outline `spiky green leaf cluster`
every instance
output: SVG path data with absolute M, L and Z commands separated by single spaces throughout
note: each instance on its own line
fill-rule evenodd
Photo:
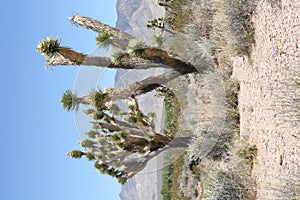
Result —
M 98 132 L 93 130 L 88 130 L 90 131 L 86 131 L 84 134 L 91 138 L 94 138 L 99 137 L 99 133 Z
M 126 132 L 122 131 L 119 132 L 119 133 L 111 135 L 111 139 L 114 141 L 119 141 L 126 137 L 128 134 Z
M 123 185 L 124 184 L 127 182 L 127 178 L 125 177 L 121 177 L 117 178 L 119 183 Z
M 95 144 L 97 144 L 93 141 L 88 139 L 84 139 L 84 140 L 78 142 L 79 145 L 83 147 L 91 147 Z
M 100 171 L 100 173 L 105 174 L 107 174 L 113 177 L 117 178 L 117 179 L 120 184 L 124 184 L 127 180 L 126 174 L 125 174 L 117 169 L 116 169 L 111 166 L 107 165 L 103 163 L 100 164 L 99 162 L 95 162 L 94 167 L 96 169 Z
M 39 42 L 36 49 L 39 52 L 45 57 L 52 57 L 56 55 L 59 49 L 60 45 L 60 40 L 57 38 L 59 37 L 49 36 L 47 38 Z
M 96 43 L 99 47 L 107 49 L 111 43 L 111 35 L 109 33 L 103 32 L 99 32 L 97 37 L 96 38 Z
M 156 31 L 158 32 L 154 32 L 151 38 L 151 41 L 155 47 L 160 47 L 162 46 L 164 41 L 163 32 L 161 31 Z
M 89 152 L 90 153 L 86 153 L 86 158 L 90 161 L 95 160 L 95 155 Z
M 127 52 L 128 53 L 130 57 L 142 57 L 144 54 L 145 43 L 143 41 L 136 39 L 134 39 L 130 41 L 128 45 Z
M 111 62 L 115 65 L 119 65 L 121 62 L 122 56 L 123 58 L 124 53 L 121 48 L 113 48 L 111 54 Z
M 63 108 L 67 111 L 69 111 L 67 112 L 71 111 L 75 109 L 78 110 L 78 104 L 75 103 L 76 95 L 71 92 L 73 91 L 69 90 L 66 90 L 62 97 L 61 102 L 63 104 Z
M 85 153 L 79 150 L 74 150 L 72 151 L 67 153 L 68 156 L 72 158 L 78 159 L 82 157 L 84 154 L 85 156 Z
M 101 112 L 102 111 L 104 107 L 103 102 L 105 95 L 101 90 L 101 89 L 98 88 L 98 89 L 95 90 L 95 89 L 91 91 L 89 96 L 92 103 L 97 112 Z

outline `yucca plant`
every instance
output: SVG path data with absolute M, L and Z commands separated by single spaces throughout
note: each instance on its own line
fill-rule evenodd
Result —
M 63 108 L 68 112 L 73 110 L 78 111 L 80 103 L 81 104 L 85 104 L 85 105 L 89 104 L 89 102 L 87 98 L 87 96 L 83 96 L 79 97 L 70 90 L 69 89 L 65 91 L 62 97 L 61 102 L 63 104 Z
M 59 50 L 60 46 L 60 40 L 57 38 L 59 37 L 49 36 L 47 38 L 39 42 L 36 49 L 39 52 L 45 57 L 52 57 L 56 55 Z
M 101 47 L 102 48 L 108 49 L 108 47 L 112 44 L 111 35 L 109 33 L 103 32 L 99 32 L 97 37 L 96 38 L 96 42 L 97 46 Z
M 39 42 L 36 49 L 39 52 L 47 59 L 53 58 L 56 57 L 60 57 L 57 55 L 60 55 L 69 60 L 66 61 L 70 62 L 73 62 L 79 65 L 81 65 L 86 58 L 86 55 L 72 50 L 71 48 L 60 46 L 60 40 L 56 37 L 52 36 L 48 36 L 47 38 Z
M 128 45 L 127 52 L 128 53 L 130 57 L 142 57 L 144 54 L 144 49 L 146 45 L 145 44 L 143 41 L 136 39 L 134 39 L 130 41 Z
M 111 61 L 114 65 L 118 65 L 121 64 L 121 60 L 124 55 L 124 53 L 121 48 L 117 48 L 117 47 L 113 49 L 112 48 L 111 57 Z
M 87 154 L 79 150 L 74 150 L 72 151 L 67 153 L 67 154 L 69 157 L 78 159 L 82 157 L 84 155 L 85 155 Z
M 101 112 L 102 111 L 104 107 L 104 103 L 105 93 L 102 92 L 101 89 L 97 88 L 99 89 L 95 89 L 90 92 L 89 97 L 92 104 L 96 110 L 97 112 Z
M 76 95 L 71 92 L 73 91 L 69 90 L 66 90 L 63 95 L 62 99 L 61 100 L 62 105 L 63 103 L 63 108 L 69 112 L 70 111 L 76 109 L 74 110 L 78 110 L 78 105 L 75 100 L 76 99 Z
M 161 47 L 163 46 L 163 42 L 165 41 L 164 39 L 163 32 L 161 31 L 157 31 L 159 32 L 154 32 L 151 38 L 151 41 L 155 47 Z

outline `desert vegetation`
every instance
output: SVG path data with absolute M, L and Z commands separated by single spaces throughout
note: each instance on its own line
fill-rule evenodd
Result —
M 87 138 L 78 142 L 86 151 L 74 150 L 66 154 L 73 158 L 80 158 L 84 156 L 90 161 L 95 161 L 94 167 L 102 173 L 112 176 L 118 179 L 119 183 L 123 184 L 130 178 L 145 168 L 149 160 L 165 150 L 172 148 L 182 148 L 187 147 L 190 137 L 176 137 L 178 124 L 177 119 L 177 115 L 180 109 L 174 93 L 168 88 L 162 85 L 182 75 L 196 72 L 196 68 L 190 63 L 180 59 L 170 56 L 165 49 L 149 46 L 144 42 L 122 31 L 85 16 L 73 15 L 70 19 L 71 23 L 100 33 L 96 38 L 96 42 L 99 47 L 107 49 L 111 46 L 113 47 L 111 58 L 99 56 L 90 56 L 83 53 L 77 52 L 68 47 L 61 46 L 60 41 L 57 37 L 50 36 L 38 43 L 37 49 L 46 59 L 47 66 L 66 65 L 80 65 L 127 69 L 167 68 L 171 70 L 161 75 L 150 77 L 138 82 L 119 88 L 107 88 L 105 92 L 98 88 L 92 89 L 89 94 L 79 97 L 70 90 L 66 90 L 62 97 L 61 102 L 65 110 L 70 111 L 78 111 L 81 104 L 90 107 L 82 111 L 91 118 L 91 122 L 92 130 L 86 132 Z M 146 113 L 143 112 L 139 105 L 138 96 L 145 94 L 153 90 L 157 90 L 157 96 L 164 98 L 166 114 L 166 119 L 163 134 L 156 131 L 154 119 L 156 114 L 152 112 Z M 122 110 L 113 102 L 117 100 L 124 100 L 128 106 L 128 110 Z
M 158 5 L 163 6 L 167 12 L 166 16 L 157 16 L 144 25 L 153 30 L 152 44 L 140 40 L 124 32 L 87 17 L 75 15 L 70 18 L 72 23 L 97 32 L 96 43 L 100 48 L 111 49 L 111 57 L 92 56 L 77 52 L 67 47 L 61 46 L 59 38 L 49 37 L 39 43 L 37 49 L 46 59 L 47 66 L 66 65 L 79 65 L 126 69 L 165 68 L 169 71 L 120 88 L 108 88 L 105 92 L 97 89 L 84 96 L 80 97 L 68 90 L 64 93 L 61 102 L 67 111 L 77 111 L 82 104 L 90 107 L 83 112 L 91 118 L 92 130 L 86 132 L 88 138 L 78 142 L 85 150 L 75 150 L 68 153 L 69 157 L 78 158 L 84 156 L 89 160 L 95 162 L 95 168 L 101 172 L 117 178 L 122 184 L 145 168 L 149 160 L 164 151 L 165 164 L 163 169 L 161 194 L 164 200 L 176 199 L 217 199 L 248 200 L 261 199 L 264 189 L 277 194 L 271 198 L 284 199 L 297 199 L 299 195 L 299 186 L 300 178 L 296 171 L 289 171 L 287 177 L 280 181 L 284 189 L 259 184 L 262 182 L 273 183 L 255 178 L 256 163 L 260 156 L 268 159 L 261 153 L 267 149 L 271 139 L 261 141 L 257 141 L 255 130 L 266 135 L 274 132 L 284 138 L 283 132 L 293 131 L 285 137 L 299 139 L 299 123 L 300 115 L 299 96 L 300 92 L 298 43 L 293 46 L 297 49 L 291 52 L 282 44 L 273 45 L 266 65 L 274 61 L 277 66 L 292 57 L 296 61 L 281 71 L 275 72 L 276 78 L 269 76 L 271 69 L 267 69 L 261 73 L 257 59 L 252 55 L 259 40 L 252 18 L 266 5 L 278 12 L 284 9 L 282 1 L 218 0 L 207 1 L 201 0 L 185 1 L 181 0 L 159 1 Z M 139 104 L 139 96 L 155 90 L 158 98 L 164 98 L 164 106 L 165 121 L 161 132 L 155 131 L 155 112 L 145 113 Z M 259 129 L 255 127 L 261 121 L 251 119 L 263 115 L 262 112 L 274 116 L 274 129 L 267 129 L 272 122 Z M 247 82 L 247 75 L 235 74 L 237 70 L 236 63 L 238 59 L 242 60 L 243 73 L 252 69 L 251 73 L 256 75 L 255 81 Z M 124 111 L 115 104 L 115 100 L 123 100 L 128 108 Z M 260 98 L 267 100 L 267 108 L 257 106 Z M 286 158 L 282 152 L 279 157 L 279 165 L 283 166 Z M 243 94 L 249 85 L 257 93 Z M 266 80 L 262 78 L 269 78 L 271 82 L 258 88 L 255 87 Z M 291 151 L 283 147 L 297 161 L 295 150 Z M 247 97 L 256 102 L 256 107 L 251 102 L 245 103 Z M 245 125 L 247 118 L 252 127 Z M 268 121 L 261 116 L 260 120 Z M 245 69 L 246 63 L 249 69 Z M 297 146 L 293 143 L 293 149 Z M 279 89 L 274 91 L 273 87 Z
M 178 199 L 184 199 L 264 199 L 263 195 L 264 191 L 268 191 L 268 199 L 298 199 L 299 177 L 294 173 L 299 173 L 294 160 L 287 164 L 295 167 L 291 171 L 287 171 L 290 178 L 272 179 L 272 175 L 265 171 L 274 182 L 280 182 L 284 185 L 284 189 L 280 189 L 280 184 L 274 185 L 271 180 L 261 180 L 253 178 L 253 174 L 259 174 L 257 167 L 252 169 L 260 149 L 255 145 L 261 143 L 255 139 L 249 140 L 251 134 L 258 135 L 254 132 L 250 133 L 247 124 L 242 121 L 243 130 L 239 129 L 241 125 L 240 111 L 243 115 L 243 120 L 251 118 L 251 113 L 261 116 L 250 104 L 248 113 L 244 111 L 246 104 L 238 105 L 242 101 L 246 101 L 246 97 L 240 99 L 240 81 L 245 79 L 239 79 L 235 77 L 247 77 L 247 69 L 243 68 L 243 75 L 232 76 L 234 58 L 246 59 L 248 68 L 256 64 L 255 70 L 259 71 L 259 61 L 251 54 L 256 44 L 255 29 L 252 18 L 258 6 L 260 10 L 264 10 L 266 5 L 274 13 L 284 9 L 281 1 L 267 1 L 263 3 L 259 1 L 206 1 L 189 1 L 193 17 L 191 22 L 184 24 L 184 34 L 179 34 L 175 36 L 169 51 L 179 57 L 185 58 L 193 63 L 197 54 L 197 62 L 203 64 L 210 64 L 222 78 L 226 100 L 224 101 L 225 105 L 226 115 L 224 119 L 225 123 L 211 150 L 205 154 L 201 151 L 205 140 L 215 134 L 210 130 L 219 124 L 208 123 L 213 120 L 212 105 L 217 95 L 220 99 L 222 94 L 215 94 L 218 90 L 213 90 L 207 87 L 211 76 L 205 75 L 197 77 L 192 74 L 187 75 L 187 84 L 197 84 L 197 88 L 202 88 L 201 92 L 203 93 L 202 104 L 198 103 L 203 111 L 202 116 L 198 118 L 200 122 L 198 130 L 194 129 L 194 138 L 185 156 L 181 178 L 177 180 L 181 183 L 177 186 L 172 185 L 170 191 L 176 191 L 168 195 L 169 199 L 175 199 L 184 192 L 184 196 Z M 279 115 L 283 121 L 278 122 L 273 129 L 274 132 L 285 130 L 293 130 L 290 134 L 295 135 L 292 144 L 293 148 L 287 151 L 295 153 L 296 132 L 299 131 L 299 102 L 297 97 L 299 93 L 297 85 L 299 71 L 296 66 L 299 62 L 296 49 L 293 54 L 278 51 L 278 46 L 274 46 L 272 56 L 285 55 L 291 59 L 289 70 L 283 69 L 276 71 L 284 74 L 276 76 L 289 78 L 280 82 L 276 77 L 274 83 L 279 85 L 276 92 L 272 86 L 268 86 L 274 97 L 264 112 L 273 112 L 276 119 Z M 177 91 L 177 97 L 182 100 L 182 111 L 188 101 Z M 281 167 L 284 157 L 281 155 L 276 159 Z M 260 127 L 261 133 L 269 129 L 266 123 L 264 127 Z M 188 48 L 190 52 L 180 52 L 175 50 Z M 289 147 L 283 146 L 275 148 L 279 151 Z M 271 185 L 257 186 L 262 182 L 267 182 Z M 276 164 L 274 158 L 273 162 L 269 161 L 269 167 Z M 247 90 L 245 80 L 241 89 Z M 270 71 L 272 66 L 268 65 L 265 71 Z M 198 50 L 192 49 L 191 45 L 198 46 Z M 277 66 L 286 66 L 275 62 Z M 288 61 L 281 59 L 281 64 Z M 259 154 L 266 159 L 267 151 L 265 155 Z M 287 9 L 293 9 L 285 4 Z M 263 143 L 268 147 L 265 139 Z M 256 194 L 258 187 L 260 193 Z M 256 128 L 256 123 L 251 125 Z M 294 37 L 293 43 L 297 43 Z M 287 104 L 292 100 L 293 104 Z M 271 167 L 276 171 L 277 167 Z M 197 92 L 199 98 L 201 93 Z M 193 95 L 187 98 L 194 98 Z M 265 108 L 256 108 L 263 110 Z M 286 171 L 289 167 L 285 167 Z
M 250 178 L 252 166 L 252 161 L 255 157 L 255 146 L 249 146 L 246 141 L 242 141 L 239 137 L 239 109 L 238 104 L 239 82 L 229 79 L 232 71 L 230 60 L 231 56 L 244 55 L 248 55 L 251 51 L 251 47 L 254 43 L 254 31 L 251 25 L 250 18 L 255 8 L 255 1 L 246 1 L 243 3 L 236 1 L 213 1 L 209 2 L 199 1 L 193 1 L 189 2 L 185 1 L 189 6 L 185 7 L 181 7 L 181 13 L 184 8 L 194 8 L 185 10 L 188 21 L 176 21 L 182 25 L 172 26 L 172 21 L 158 19 L 159 23 L 162 27 L 162 20 L 168 28 L 184 33 L 175 35 L 173 42 L 170 47 L 169 51 L 181 58 L 188 60 L 196 65 L 203 65 L 210 66 L 208 70 L 200 75 L 190 75 L 184 80 L 186 84 L 191 84 L 191 78 L 195 85 L 192 89 L 197 90 L 201 90 L 199 101 L 195 106 L 204 106 L 209 107 L 201 110 L 197 130 L 193 130 L 194 138 L 182 159 L 178 159 L 164 170 L 164 176 L 168 175 L 169 179 L 164 178 L 163 193 L 164 199 L 195 199 L 199 198 L 208 199 L 246 199 L 254 198 L 255 194 L 253 190 L 253 180 Z M 219 134 L 216 135 L 212 134 L 212 130 L 219 130 L 215 126 L 219 126 L 219 123 L 213 124 L 213 122 L 215 105 L 224 103 L 223 109 L 225 110 L 224 121 L 224 126 Z M 202 155 L 203 141 L 210 137 L 215 137 L 214 144 L 206 155 Z M 224 87 L 224 91 L 215 91 L 213 79 L 224 82 L 220 87 Z M 185 98 L 193 98 L 192 96 L 184 97 L 185 94 L 178 90 L 174 89 L 180 101 L 190 101 Z M 172 2 L 165 8 L 177 13 L 176 6 L 172 7 Z M 192 53 L 177 51 L 183 46 L 189 50 L 193 49 Z M 242 156 L 238 152 L 250 152 L 251 156 Z M 156 20 L 148 22 L 156 27 Z M 187 102 L 180 102 L 182 110 Z M 196 50 L 190 47 L 191 45 L 198 46 Z M 166 193 L 166 188 L 169 188 L 169 193 Z M 172 18 L 172 13 L 168 17 Z M 182 165 L 177 165 L 179 161 Z M 173 171 L 177 171 L 176 176 Z M 176 27 L 182 27 L 176 30 Z M 178 85 L 172 85 L 178 88 Z M 219 166 L 223 164 L 223 168 Z

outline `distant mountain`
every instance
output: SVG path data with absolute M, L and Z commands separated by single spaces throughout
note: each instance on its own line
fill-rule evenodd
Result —
M 129 33 L 147 42 L 149 42 L 152 35 L 153 31 L 146 28 L 147 22 L 155 17 L 161 17 L 165 15 L 165 10 L 161 7 L 157 5 L 156 0 L 117 0 L 117 12 L 118 18 L 116 23 L 116 27 Z M 144 170 L 131 179 L 123 186 L 119 196 L 120 196 L 121 200 L 162 200 L 162 197 L 160 193 L 161 183 L 161 170 L 157 170 L 162 168 L 162 155 L 155 159 L 152 159 Z M 163 73 L 164 69 L 152 69 L 148 70 L 118 70 L 115 77 L 115 87 L 120 87 L 143 79 L 147 77 L 157 75 Z M 163 118 L 162 108 L 164 100 L 154 97 L 154 93 L 149 93 L 151 94 L 141 96 L 140 101 L 141 109 L 146 113 L 152 111 L 157 112 L 156 123 L 158 131 L 161 129 Z
M 147 22 L 155 17 L 163 17 L 165 14 L 165 9 L 157 5 L 157 0 L 117 0 L 117 11 L 118 19 L 117 17 L 116 27 L 129 33 L 146 41 L 151 37 L 153 31 L 146 28 Z

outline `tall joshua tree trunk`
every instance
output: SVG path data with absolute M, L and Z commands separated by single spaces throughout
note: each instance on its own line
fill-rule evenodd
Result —
M 142 49 L 143 53 L 141 54 L 141 58 L 151 61 L 151 62 L 163 64 L 164 65 L 169 67 L 167 68 L 173 69 L 181 73 L 185 73 L 187 71 L 192 71 L 196 72 L 197 70 L 192 64 L 176 58 L 169 56 L 168 52 L 162 49 L 149 47 L 144 47 L 146 48 Z
M 97 66 L 101 66 L 105 67 L 110 66 L 111 62 L 110 58 L 106 57 L 96 56 L 89 56 L 85 54 L 77 52 L 69 48 L 65 47 L 59 47 L 58 51 L 56 52 L 60 55 L 57 55 L 47 58 L 47 65 L 66 65 L 70 64 L 75 65 L 80 65 Z
M 135 39 L 137 39 L 131 35 L 124 32 L 116 28 L 110 26 L 101 22 L 88 17 L 78 15 L 74 15 L 69 18 L 71 24 L 79 25 L 87 29 L 93 30 L 94 31 L 98 33 L 99 32 L 104 32 L 109 34 L 113 36 L 111 37 L 114 37 L 114 45 L 121 48 L 122 49 L 126 49 L 130 40 Z
M 67 54 L 67 52 L 63 52 L 65 56 L 59 54 L 52 57 L 50 57 L 46 58 L 46 66 L 56 66 L 60 65 L 65 66 L 77 66 L 81 65 L 90 66 L 103 67 L 119 69 L 142 69 L 157 68 L 161 67 L 162 68 L 166 68 L 168 67 L 159 63 L 152 63 L 146 60 L 136 59 L 129 59 L 123 63 L 119 65 L 115 65 L 111 63 L 111 59 L 109 57 L 95 56 L 91 56 L 76 52 L 72 50 L 73 56 L 75 52 L 81 58 L 78 58 L 71 60 L 70 55 Z M 70 53 L 70 48 L 69 51 Z
M 144 94 L 153 90 L 170 81 L 176 78 L 181 75 L 191 73 L 195 71 L 190 69 L 185 69 L 180 73 L 176 71 L 170 71 L 160 75 L 154 77 L 150 77 L 138 82 L 136 82 L 127 86 L 122 87 L 113 89 L 112 92 L 108 93 L 107 94 L 103 102 L 107 102 L 111 100 L 125 99 L 129 97 Z

